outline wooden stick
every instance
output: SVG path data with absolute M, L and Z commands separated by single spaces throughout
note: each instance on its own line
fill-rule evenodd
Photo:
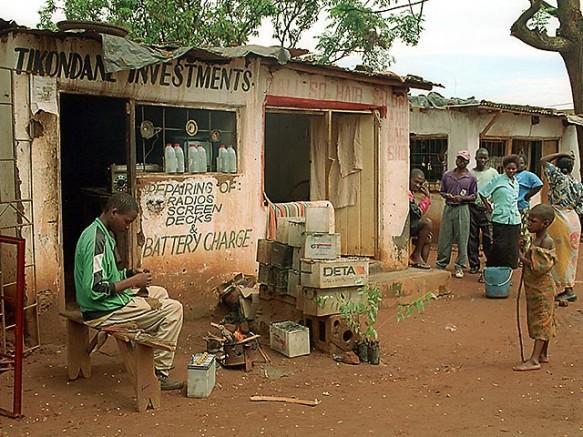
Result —
M 256 334 L 249 337 L 245 338 L 242 340 L 238 342 L 235 343 L 237 344 L 244 344 L 257 339 L 261 336 Z
M 317 400 L 305 400 L 286 397 L 264 396 L 259 395 L 255 396 L 251 396 L 250 399 L 252 401 L 258 401 L 279 402 L 283 402 L 288 403 L 299 404 L 313 407 L 318 405 L 321 402 Z
M 265 352 L 262 348 L 260 344 L 258 344 L 258 350 L 264 359 L 267 364 L 270 364 L 272 361 L 268 355 Z

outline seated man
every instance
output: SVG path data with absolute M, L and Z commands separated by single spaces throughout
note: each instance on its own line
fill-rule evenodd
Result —
M 101 215 L 83 231 L 76 245 L 74 270 L 76 297 L 84 319 L 90 326 L 101 327 L 125 323 L 134 323 L 144 332 L 175 345 L 182 327 L 183 311 L 181 303 L 168 297 L 166 290 L 160 287 L 148 287 L 151 282 L 151 275 L 148 271 L 119 269 L 116 264 L 115 250 L 116 242 L 114 235 L 126 232 L 138 213 L 138 205 L 133 197 L 125 193 L 116 193 L 110 197 Z M 172 380 L 168 376 L 169 370 L 173 367 L 174 351 L 154 350 L 154 365 L 162 390 L 173 390 L 182 388 L 183 382 Z
M 431 244 L 433 226 L 432 221 L 428 218 L 423 216 L 427 211 L 431 205 L 431 201 L 428 188 L 425 183 L 425 176 L 422 170 L 415 168 L 410 173 L 409 207 L 410 223 L 410 236 L 416 238 L 414 244 L 415 248 L 410 257 L 409 266 L 425 269 L 430 269 L 430 265 L 427 263 Z M 420 203 L 415 203 L 414 192 L 421 192 L 424 196 Z

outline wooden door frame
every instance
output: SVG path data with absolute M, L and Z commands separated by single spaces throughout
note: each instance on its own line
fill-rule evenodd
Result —
M 380 141 L 380 119 L 382 115 L 381 111 L 377 109 L 367 110 L 336 110 L 332 109 L 327 111 L 326 119 L 328 134 L 328 141 L 327 146 L 329 147 L 334 140 L 333 118 L 334 114 L 347 114 L 368 116 L 372 117 L 373 131 L 373 171 L 374 197 L 373 201 L 375 206 L 373 209 L 375 216 L 373 220 L 373 242 L 374 240 L 373 255 L 373 259 L 379 259 L 380 255 L 379 240 L 379 220 L 381 213 L 379 177 L 380 159 L 379 149 Z M 328 176 L 330 172 L 331 162 L 327 159 L 326 170 L 326 186 L 328 191 L 329 184 L 329 180 Z

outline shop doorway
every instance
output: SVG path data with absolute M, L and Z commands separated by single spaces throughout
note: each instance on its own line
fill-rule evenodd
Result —
M 266 112 L 265 129 L 264 170 L 264 190 L 267 197 L 272 203 L 283 203 L 297 201 L 310 201 L 310 146 L 313 134 L 311 132 L 311 119 L 323 118 L 323 116 L 286 112 Z
M 73 272 L 75 247 L 77 240 L 84 228 L 90 224 L 100 213 L 102 207 L 111 193 L 111 186 L 109 169 L 112 164 L 127 164 L 127 129 L 126 100 L 122 99 L 82 95 L 60 94 L 61 172 L 62 218 L 63 254 L 66 304 L 75 302 L 75 293 Z M 120 247 L 120 262 L 127 261 L 127 249 Z
M 353 255 L 373 257 L 377 256 L 378 227 L 378 184 L 377 171 L 378 127 L 374 113 L 357 113 L 328 111 L 312 112 L 279 110 L 266 112 L 264 160 L 264 190 L 267 197 L 273 203 L 314 200 L 330 200 L 335 207 L 336 231 L 341 234 L 341 250 L 343 255 Z

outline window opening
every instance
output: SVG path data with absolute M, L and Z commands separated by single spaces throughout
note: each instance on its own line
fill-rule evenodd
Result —
M 499 173 L 503 173 L 503 167 L 502 162 L 507 153 L 506 152 L 506 140 L 502 139 L 489 139 L 485 140 L 483 138 L 480 142 L 480 147 L 488 149 L 490 160 L 490 166 L 496 169 Z
M 153 172 L 163 171 L 164 159 L 164 148 L 166 144 L 178 144 L 182 147 L 186 160 L 188 155 L 189 143 L 199 143 L 206 150 L 207 164 L 207 172 L 217 172 L 217 159 L 220 145 L 233 147 L 237 153 L 236 113 L 232 111 L 210 110 L 203 109 L 146 105 L 136 105 L 136 161 L 138 165 L 138 171 Z M 144 123 L 149 123 L 153 129 L 153 135 L 149 136 L 144 130 Z M 195 122 L 197 127 L 196 133 L 186 126 L 192 120 Z
M 435 185 L 435 183 L 439 183 L 446 169 L 447 161 L 448 138 L 446 136 L 442 137 L 417 137 L 413 135 L 410 138 L 410 168 L 418 168 L 424 171 L 426 179 L 431 185 Z M 436 187 L 431 186 L 432 189 Z
M 527 170 L 535 173 L 540 176 L 540 169 L 539 162 L 542 155 L 542 140 L 530 140 L 512 139 L 512 153 L 524 156 L 526 160 L 527 166 Z

